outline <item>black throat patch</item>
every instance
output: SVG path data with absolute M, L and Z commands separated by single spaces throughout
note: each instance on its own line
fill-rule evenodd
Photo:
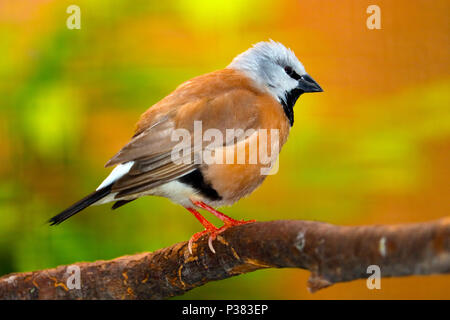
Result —
M 285 94 L 285 99 L 280 99 L 283 106 L 283 109 L 288 119 L 291 126 L 293 125 L 294 121 L 294 115 L 293 108 L 300 95 L 304 93 L 302 89 L 295 88 Z

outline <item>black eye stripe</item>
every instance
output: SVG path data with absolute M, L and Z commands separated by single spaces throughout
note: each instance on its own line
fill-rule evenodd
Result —
M 292 78 L 296 80 L 300 80 L 301 78 L 301 76 L 296 73 L 292 68 L 293 67 L 288 66 L 287 65 L 284 69 L 287 74 Z

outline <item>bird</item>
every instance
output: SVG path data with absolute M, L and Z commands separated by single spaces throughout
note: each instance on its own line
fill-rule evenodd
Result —
M 268 165 L 257 156 L 255 161 L 250 161 L 250 146 L 255 144 L 257 149 L 264 147 L 261 130 L 266 130 L 272 140 L 267 148 L 272 150 L 269 160 L 273 164 L 287 139 L 294 120 L 293 108 L 300 96 L 305 93 L 322 92 L 322 88 L 307 72 L 292 50 L 273 40 L 259 42 L 235 57 L 227 67 L 195 77 L 179 85 L 174 91 L 152 106 L 141 115 L 131 139 L 106 163 L 105 167 L 116 166 L 96 190 L 49 220 L 50 225 L 57 225 L 89 206 L 113 202 L 112 210 L 144 196 L 158 196 L 167 198 L 187 209 L 203 225 L 204 230 L 196 233 L 189 239 L 188 246 L 191 255 L 194 243 L 204 235 L 209 235 L 208 244 L 211 251 L 215 253 L 212 243 L 219 234 L 231 227 L 254 222 L 256 220 L 236 220 L 215 209 L 224 206 L 228 206 L 249 195 L 265 180 L 268 174 L 262 174 L 262 169 Z M 201 123 L 202 131 L 213 130 L 226 136 L 227 130 L 235 129 L 241 133 L 223 141 L 212 142 L 207 146 L 197 144 L 199 138 L 195 137 L 195 123 Z M 198 155 L 208 151 L 218 159 L 231 150 L 238 152 L 244 151 L 244 162 L 198 161 Z M 184 161 L 174 161 L 173 151 L 180 142 L 173 135 L 180 132 L 194 135 L 185 139 L 182 145 L 189 147 L 184 155 L 179 157 Z M 201 215 L 199 209 L 206 210 L 222 220 L 223 226 L 218 228 Z M 247 135 L 241 132 L 245 130 L 253 130 Z

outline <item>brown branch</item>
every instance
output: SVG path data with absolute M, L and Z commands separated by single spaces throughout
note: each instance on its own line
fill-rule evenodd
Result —
M 75 263 L 81 270 L 81 289 L 69 289 L 67 283 L 68 276 L 67 266 L 62 266 L 52 269 L 7 275 L 0 278 L 0 299 L 162 299 L 175 296 L 214 280 L 219 280 L 264 268 L 274 267 L 278 268 L 289 267 L 308 269 L 312 273 L 308 283 L 310 290 L 315 291 L 335 283 L 368 277 L 367 270 L 368 265 L 378 265 L 381 269 L 381 276 L 385 277 L 450 273 L 450 217 L 432 222 L 390 226 L 336 226 L 320 222 L 304 221 L 282 221 L 261 222 L 230 228 L 214 241 L 216 254 L 210 252 L 205 236 L 193 247 L 193 255 L 189 254 L 186 241 L 154 252 L 121 257 L 110 261 L 99 261 L 91 263 Z

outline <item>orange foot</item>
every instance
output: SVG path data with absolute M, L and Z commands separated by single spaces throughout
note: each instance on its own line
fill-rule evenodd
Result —
M 211 223 L 204 218 L 199 212 L 192 208 L 185 208 L 189 211 L 200 221 L 205 228 L 205 230 L 194 234 L 191 238 L 188 243 L 188 248 L 191 255 L 192 253 L 192 244 L 204 235 L 209 234 L 208 243 L 210 250 L 214 253 L 216 253 L 214 248 L 211 242 L 216 239 L 217 235 L 223 232 L 229 228 L 235 226 L 255 222 L 255 220 L 251 220 L 247 221 L 243 220 L 236 220 L 232 218 L 227 216 L 211 207 L 202 202 L 198 201 L 192 201 L 194 205 L 204 209 L 212 213 L 224 222 L 224 224 L 221 228 L 217 228 Z

